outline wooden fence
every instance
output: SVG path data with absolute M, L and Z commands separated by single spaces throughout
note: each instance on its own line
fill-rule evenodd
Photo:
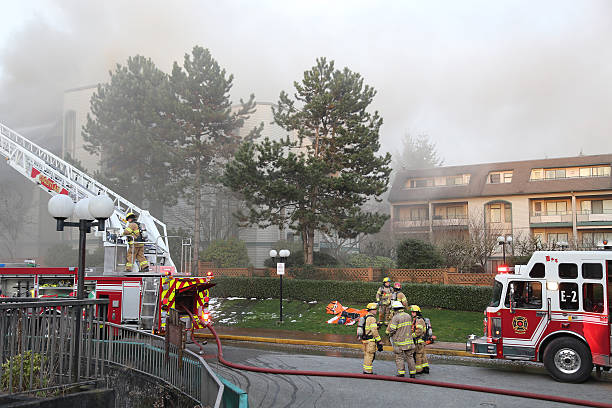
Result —
M 380 281 L 387 276 L 394 282 L 402 282 L 483 286 L 492 286 L 495 274 L 486 273 L 457 273 L 455 268 L 435 269 L 393 269 L 385 270 L 373 268 L 317 268 L 311 269 L 287 268 L 285 277 L 303 279 L 335 280 L 358 281 Z M 275 268 L 210 268 L 200 268 L 201 274 L 211 271 L 216 277 L 272 277 L 276 276 Z

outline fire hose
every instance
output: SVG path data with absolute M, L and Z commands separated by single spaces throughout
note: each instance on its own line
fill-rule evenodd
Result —
M 423 385 L 486 393 L 541 400 L 569 404 L 587 406 L 591 407 L 612 408 L 612 404 L 601 402 L 583 400 L 552 395 L 527 392 L 472 385 L 451 383 L 438 381 L 379 375 L 339 372 L 276 369 L 251 366 L 233 363 L 224 359 L 220 339 L 210 323 L 206 323 L 206 327 L 209 329 L 216 341 L 218 350 L 217 358 L 220 363 L 228 367 L 235 369 L 262 373 L 292 375 L 348 378 L 403 382 Z M 193 337 L 193 341 L 202 349 L 202 347 Z

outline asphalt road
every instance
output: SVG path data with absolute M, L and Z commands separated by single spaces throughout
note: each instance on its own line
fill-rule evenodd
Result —
M 536 400 L 411 384 L 355 379 L 266 374 L 235 370 L 217 363 L 215 358 L 216 348 L 212 343 L 204 346 L 207 360 L 215 372 L 247 391 L 250 408 L 285 407 L 413 407 L 484 407 L 488 408 L 501 407 L 556 407 L 569 405 Z M 599 381 L 594 378 L 582 384 L 567 384 L 555 382 L 539 365 L 520 363 L 503 364 L 483 362 L 473 366 L 474 359 L 443 358 L 432 361 L 431 374 L 418 377 L 447 382 L 485 386 L 612 403 L 612 381 L 608 375 Z M 359 353 L 322 348 L 303 348 L 224 342 L 224 356 L 228 361 L 261 367 L 329 371 L 361 372 L 362 359 Z M 382 359 L 378 358 L 374 363 L 374 372 L 383 375 L 395 375 L 395 363 L 389 360 L 393 354 L 386 352 Z

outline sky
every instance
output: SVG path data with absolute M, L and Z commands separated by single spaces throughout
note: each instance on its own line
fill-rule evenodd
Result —
M 232 98 L 235 102 L 254 93 L 257 101 L 276 102 L 282 89 L 291 93 L 293 83 L 322 56 L 335 60 L 337 68 L 346 67 L 363 75 L 365 82 L 378 90 L 372 108 L 378 110 L 385 121 L 380 133 L 383 149 L 395 154 L 406 134 L 429 136 L 448 165 L 595 154 L 612 152 L 612 1 L 602 0 L 506 1 L 502 0 L 392 1 L 377 2 L 356 0 L 232 1 L 217 2 L 198 0 L 165 1 L 147 0 L 85 2 L 77 0 L 32 0 L 7 2 L 2 5 L 3 23 L 0 27 L 0 122 L 16 129 L 54 121 L 60 117 L 63 90 L 108 81 L 108 71 L 137 53 L 149 57 L 166 72 L 197 44 L 209 49 L 218 62 L 235 76 Z

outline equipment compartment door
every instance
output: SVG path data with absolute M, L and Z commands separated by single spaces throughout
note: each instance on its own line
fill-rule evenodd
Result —
M 534 281 L 510 280 L 504 303 L 505 308 L 501 310 L 502 318 L 503 357 L 519 359 L 535 359 L 535 349 L 548 324 L 545 281 Z
M 122 317 L 123 321 L 138 320 L 139 316 L 140 302 L 140 282 L 123 282 L 122 295 Z

